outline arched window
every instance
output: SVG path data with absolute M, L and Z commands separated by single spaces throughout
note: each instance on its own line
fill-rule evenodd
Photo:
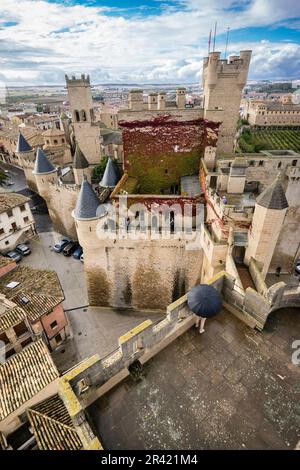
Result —
M 80 121 L 80 117 L 79 112 L 80 111 L 76 110 L 74 112 L 74 118 L 75 122 L 79 122 Z
M 297 166 L 297 160 L 293 160 L 292 162 L 292 166 Z
M 277 168 L 281 168 L 282 164 L 282 162 L 279 162 L 277 166 Z
M 54 144 L 58 144 L 58 142 L 55 138 L 54 140 Z
M 81 120 L 84 122 L 88 121 L 87 120 L 86 113 L 83 109 L 81 112 Z

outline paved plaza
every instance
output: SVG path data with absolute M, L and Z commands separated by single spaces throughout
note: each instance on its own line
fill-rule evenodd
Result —
M 227 312 L 223 312 L 215 319 L 207 323 L 205 333 L 200 336 L 194 327 L 143 366 L 142 374 L 138 379 L 130 377 L 88 408 L 89 414 L 106 449 L 293 449 L 299 440 L 300 432 L 300 367 L 291 363 L 292 341 L 300 338 L 300 310 L 292 309 L 275 312 L 262 333 L 252 330 Z

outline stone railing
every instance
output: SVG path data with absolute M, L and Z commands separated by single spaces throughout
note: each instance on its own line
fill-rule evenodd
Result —
M 257 291 L 264 296 L 266 296 L 267 292 L 268 289 L 263 276 L 262 273 L 262 267 L 252 256 L 249 265 L 249 271 Z

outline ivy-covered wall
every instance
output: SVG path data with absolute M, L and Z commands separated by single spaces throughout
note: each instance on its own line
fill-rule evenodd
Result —
M 137 184 L 134 192 L 141 194 L 167 194 L 171 192 L 171 187 L 180 184 L 180 177 L 183 176 L 199 174 L 199 162 L 207 145 L 216 146 L 219 124 L 201 119 L 186 121 L 175 120 L 169 116 L 164 116 L 147 121 L 121 122 L 120 124 L 123 129 L 124 161 L 124 166 L 129 176 L 137 179 Z

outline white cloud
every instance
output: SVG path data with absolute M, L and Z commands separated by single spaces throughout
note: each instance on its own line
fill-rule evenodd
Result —
M 207 43 L 208 31 L 218 19 L 218 33 L 224 33 L 229 24 L 232 30 L 256 26 L 267 26 L 277 22 L 285 24 L 289 19 L 293 19 L 293 27 L 297 29 L 298 0 L 285 0 L 284 4 L 279 0 L 242 0 L 238 1 L 239 11 L 236 10 L 237 1 L 231 0 L 188 0 L 174 1 L 174 8 L 166 7 L 160 16 L 138 16 L 122 17 L 122 11 L 116 16 L 106 15 L 108 8 L 52 3 L 48 3 L 44 0 L 11 0 L 0 6 L 0 40 L 2 44 L 0 55 L 0 69 L 2 74 L 9 82 L 62 83 L 65 72 L 89 72 L 92 76 L 93 81 L 144 81 L 185 82 L 199 80 L 202 58 L 207 52 Z M 230 44 L 230 52 L 237 52 L 241 49 L 253 48 L 254 53 L 251 68 L 252 77 L 264 78 L 300 75 L 299 58 L 299 44 L 288 42 L 268 43 L 263 45 L 257 42 L 250 43 L 246 40 L 239 44 Z M 1 28 L 1 23 L 17 22 L 17 25 Z M 182 10 L 178 10 L 178 3 L 182 4 Z

